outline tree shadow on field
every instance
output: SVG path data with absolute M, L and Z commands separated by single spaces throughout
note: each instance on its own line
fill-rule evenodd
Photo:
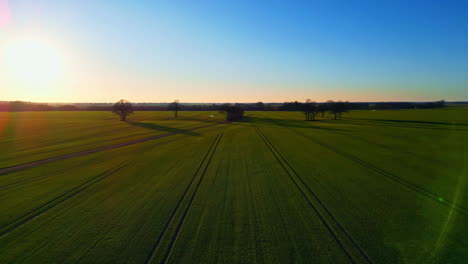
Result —
M 166 117 L 162 118 L 158 118 L 158 121 L 192 121 L 204 123 L 216 123 L 220 121 L 216 119 L 206 119 L 194 117 L 176 117 L 178 118 L 170 117 Z
M 299 120 L 279 119 L 271 118 L 249 117 L 247 121 L 253 123 L 260 125 L 267 126 L 277 126 L 286 127 L 303 128 L 316 129 L 336 131 L 348 131 L 350 130 L 339 128 L 335 128 L 323 126 L 320 126 L 321 120 L 311 121 Z
M 130 124 L 134 126 L 141 127 L 147 129 L 153 130 L 166 132 L 169 133 L 179 133 L 188 135 L 193 136 L 199 136 L 200 134 L 196 132 L 189 130 L 181 129 L 172 127 L 164 126 L 157 124 L 152 123 L 134 122 L 127 122 Z
M 459 126 L 468 126 L 468 123 L 461 123 L 441 122 L 431 121 L 411 120 L 405 120 L 385 119 L 372 119 L 364 118 L 362 119 L 358 119 L 361 120 L 378 121 L 382 122 L 399 123 L 409 123 L 425 125 L 446 125 L 450 126 L 454 125 Z
M 464 129 L 459 126 L 467 126 L 468 124 L 460 123 L 435 122 L 427 121 L 402 120 L 372 119 L 349 119 L 345 120 L 339 120 L 334 122 L 339 123 L 357 125 L 372 126 L 395 127 L 407 128 L 426 129 L 442 130 L 459 131 L 468 131 L 468 129 Z

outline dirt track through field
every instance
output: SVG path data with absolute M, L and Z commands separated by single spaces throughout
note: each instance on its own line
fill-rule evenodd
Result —
M 229 121 L 220 122 L 208 125 L 202 126 L 180 131 L 168 133 L 146 138 L 140 139 L 108 146 L 90 150 L 59 156 L 42 160 L 32 162 L 13 166 L 4 168 L 0 168 L 0 175 L 1 175 L 25 169 L 30 168 L 49 163 L 53 162 L 86 155 L 107 150 L 115 149 L 140 143 L 174 135 L 181 134 L 191 131 L 210 127 L 222 124 L 230 123 Z
M 370 258 L 351 236 L 337 220 L 315 193 L 310 188 L 276 148 L 270 140 L 256 126 L 256 131 L 260 137 L 294 184 L 298 189 L 324 225 L 352 263 L 374 263 Z M 306 193 L 309 193 L 314 198 L 312 201 Z M 341 233 L 342 240 L 338 236 L 337 231 Z M 342 241 L 344 236 L 346 241 Z M 305 190 L 300 186 L 304 186 Z M 344 246 L 346 242 L 348 246 Z

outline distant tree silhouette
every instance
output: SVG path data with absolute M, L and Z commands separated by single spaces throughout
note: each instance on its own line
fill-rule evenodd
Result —
M 297 101 L 294 101 L 294 105 L 295 111 L 301 110 L 300 109 L 301 103 Z
M 224 111 L 226 112 L 226 116 L 228 121 L 232 121 L 242 119 L 244 116 L 244 110 L 243 108 L 239 106 L 234 106 L 230 105 L 226 107 Z
M 342 113 L 347 112 L 347 107 L 349 103 L 347 101 L 346 103 L 341 101 L 335 102 L 331 100 L 329 100 L 327 101 L 327 105 L 328 107 L 330 112 L 334 115 L 334 119 L 337 120 L 337 118 L 341 118 L 342 117 Z
M 169 104 L 168 109 L 168 110 L 173 111 L 175 119 L 176 118 L 178 117 L 178 112 L 180 109 L 180 107 L 179 100 L 175 100 L 174 102 Z
M 263 102 L 258 102 L 255 104 L 255 108 L 260 111 L 261 111 L 265 110 L 265 106 Z
M 306 121 L 314 121 L 315 119 L 315 115 L 317 111 L 317 104 L 309 99 L 308 98 L 303 106 L 303 111 L 305 115 L 306 119 Z
M 113 113 L 119 115 L 121 120 L 122 121 L 126 121 L 127 116 L 133 114 L 133 108 L 132 104 L 128 101 L 122 99 L 113 105 L 112 110 Z
M 446 105 L 446 104 L 445 100 L 439 100 L 441 101 L 436 101 L 435 103 L 435 107 L 445 107 Z
M 328 107 L 326 103 L 321 103 L 319 104 L 318 104 L 317 108 L 317 112 L 320 112 L 321 113 L 321 117 L 324 118 L 324 115 L 327 110 L 328 112 Z
M 297 102 L 299 101 L 295 101 L 293 102 L 285 102 L 281 105 L 279 106 L 278 110 L 283 111 L 302 111 L 303 109 L 303 103 Z
M 338 116 L 338 113 L 336 111 L 336 103 L 332 100 L 327 100 L 325 104 L 327 106 L 327 110 L 332 114 L 334 115 L 334 119 L 336 120 Z
M 24 111 L 24 110 L 28 104 L 28 103 L 20 101 L 12 101 L 14 102 L 10 102 L 10 111 L 15 112 L 20 111 Z
M 348 108 L 349 102 L 346 101 L 346 102 L 339 101 L 335 104 L 337 104 L 338 117 L 340 118 L 342 117 L 342 113 L 348 112 Z
M 78 111 L 78 108 L 74 105 L 64 105 L 62 106 L 57 106 L 55 110 L 60 111 Z
M 219 113 L 227 112 L 227 109 L 232 105 L 228 103 L 223 103 L 225 104 L 222 104 L 218 106 L 217 107 Z

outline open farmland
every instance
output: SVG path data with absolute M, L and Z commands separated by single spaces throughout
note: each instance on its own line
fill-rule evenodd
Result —
M 339 120 L 325 119 L 306 123 L 301 112 L 250 112 L 243 121 L 204 127 L 223 121 L 225 116 L 216 112 L 180 112 L 180 118 L 174 120 L 169 112 L 138 112 L 126 122 L 120 122 L 108 112 L 48 112 L 0 113 L 0 168 L 4 168 L 156 136 L 169 135 L 139 143 L 91 153 L 0 174 L 0 263 L 465 263 L 468 259 L 468 108 L 446 108 L 426 110 L 352 111 Z
M 106 112 L 26 112 L 10 113 L 0 112 L 0 149 L 4 150 L 0 154 L 0 167 L 6 167 L 76 152 L 130 141 L 167 133 L 180 132 L 193 128 L 224 120 L 224 116 L 216 112 L 188 112 L 176 121 L 170 112 L 142 112 L 135 115 L 130 122 L 119 122 L 112 113 Z

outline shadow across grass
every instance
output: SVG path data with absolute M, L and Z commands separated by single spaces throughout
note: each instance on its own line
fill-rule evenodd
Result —
M 157 124 L 152 123 L 134 122 L 127 122 L 130 124 L 134 126 L 141 127 L 147 129 L 148 129 L 170 133 L 179 133 L 188 135 L 193 136 L 199 136 L 200 134 L 196 132 L 189 130 L 176 128 L 172 127 L 164 126 Z
M 350 130 L 339 128 L 335 128 L 323 126 L 320 126 L 321 120 L 311 121 L 294 120 L 282 119 L 268 118 L 252 117 L 248 117 L 246 121 L 257 124 L 258 125 L 264 125 L 268 126 L 269 125 L 275 126 L 290 127 L 299 128 L 320 129 L 324 130 L 343 131 L 348 131 Z
M 216 123 L 220 121 L 221 120 L 213 119 L 206 119 L 194 117 L 180 117 L 176 118 L 172 117 L 165 117 L 161 118 L 158 118 L 158 121 L 194 121 L 204 123 Z
M 468 131 L 468 130 L 460 126 L 466 126 L 466 124 L 461 123 L 451 123 L 439 122 L 423 121 L 401 120 L 396 120 L 374 119 L 346 119 L 342 120 L 330 120 L 329 122 L 354 125 L 371 126 L 394 127 L 406 128 L 425 129 L 441 130 L 460 131 Z
M 377 122 L 399 123 L 407 124 L 405 123 L 411 124 L 430 125 L 443 125 L 454 126 L 452 125 L 459 126 L 468 126 L 468 123 L 444 122 L 429 121 L 413 120 L 404 120 L 386 119 L 373 119 L 363 118 L 357 120 L 367 120 Z

